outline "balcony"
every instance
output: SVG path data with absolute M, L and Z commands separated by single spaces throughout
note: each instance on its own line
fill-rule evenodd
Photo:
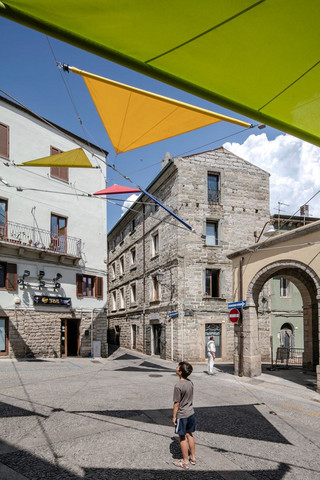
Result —
M 6 225 L 0 225 L 0 243 L 12 246 L 16 246 L 39 251 L 57 253 L 64 256 L 79 258 L 81 257 L 81 239 L 64 235 L 54 235 L 49 231 L 38 228 L 25 225 L 14 222 L 6 222 Z
M 220 201 L 220 191 L 216 189 L 208 189 L 208 202 L 211 203 L 219 203 Z

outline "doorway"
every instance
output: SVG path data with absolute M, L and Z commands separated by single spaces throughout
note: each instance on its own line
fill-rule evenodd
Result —
M 161 334 L 162 328 L 160 324 L 155 324 L 157 325 L 152 325 L 153 339 L 153 354 L 156 355 L 161 355 L 162 351 L 161 346 Z
M 209 340 L 212 335 L 215 337 L 215 342 L 216 350 L 215 357 L 217 358 L 221 358 L 221 324 L 211 323 L 209 324 L 205 324 L 205 357 L 207 357 L 207 344 Z
M 131 327 L 132 327 L 132 349 L 136 349 L 137 347 L 137 326 L 133 324 Z
M 79 356 L 80 338 L 80 320 L 76 319 L 61 319 L 61 357 L 72 356 Z

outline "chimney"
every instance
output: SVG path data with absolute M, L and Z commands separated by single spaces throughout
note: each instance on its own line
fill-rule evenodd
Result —
M 308 217 L 309 215 L 309 205 L 305 204 L 300 207 L 300 216 Z
M 162 163 L 161 168 L 164 168 L 168 163 L 171 159 L 171 154 L 168 152 L 166 152 L 166 153 L 163 159 L 162 158 Z

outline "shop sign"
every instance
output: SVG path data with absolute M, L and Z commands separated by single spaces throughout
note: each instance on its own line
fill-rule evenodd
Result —
M 60 297 L 42 296 L 36 295 L 32 298 L 34 298 L 34 305 L 53 306 L 71 306 L 71 298 L 69 297 Z

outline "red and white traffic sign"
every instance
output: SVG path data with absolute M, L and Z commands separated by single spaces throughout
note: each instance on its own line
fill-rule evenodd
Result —
M 234 308 L 230 310 L 229 314 L 229 318 L 231 322 L 235 323 L 239 320 L 240 316 L 240 313 L 238 309 Z

